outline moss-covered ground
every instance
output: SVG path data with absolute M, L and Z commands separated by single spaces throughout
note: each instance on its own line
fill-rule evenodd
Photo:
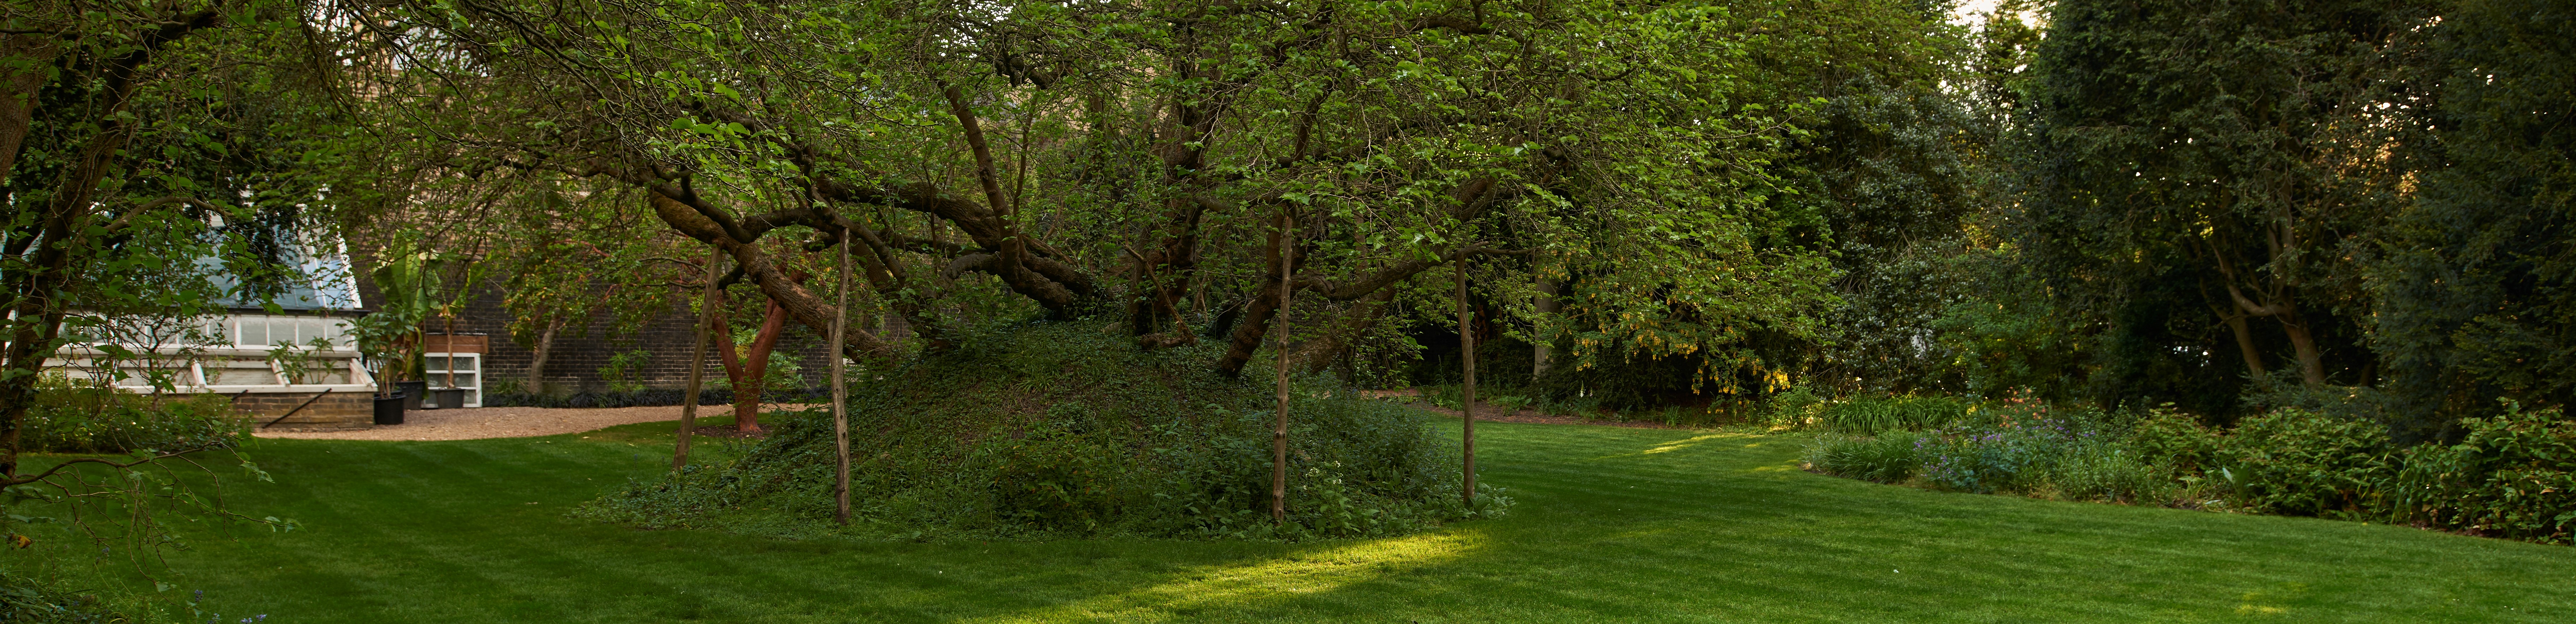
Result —
M 772 539 L 706 529 L 644 531 L 566 517 L 572 506 L 668 466 L 667 422 L 567 436 L 452 442 L 260 441 L 252 451 L 279 481 L 229 490 L 234 509 L 302 520 L 300 532 L 210 528 L 191 531 L 194 549 L 169 556 L 177 577 L 167 601 L 203 589 L 201 608 L 230 620 L 266 613 L 269 623 L 511 622 L 1320 621 L 1406 622 L 2385 621 L 2576 621 L 2576 549 L 2458 536 L 2399 527 L 1932 492 L 1812 475 L 1793 466 L 1803 436 L 1494 423 L 1479 427 L 1482 475 L 1521 500 L 1508 517 L 1389 539 L 1310 543 L 1102 541 L 907 543 Z M 11 557 L 66 552 L 53 542 Z

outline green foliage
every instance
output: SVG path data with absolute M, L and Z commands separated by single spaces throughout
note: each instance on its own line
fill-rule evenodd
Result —
M 1795 428 L 1804 427 L 1814 423 L 1823 409 L 1829 404 L 1826 398 L 1818 395 L 1811 387 L 1802 385 L 1766 397 L 1765 409 L 1756 422 L 1774 427 Z
M 2110 406 L 2175 402 L 2194 412 L 2230 416 L 2239 412 L 2226 402 L 2247 374 L 2295 368 L 2307 384 L 2362 383 L 2371 366 L 2356 307 L 2364 237 L 2396 204 L 2404 176 L 2382 155 L 2401 146 L 2386 111 L 2413 108 L 2422 98 L 2399 86 L 2435 3 L 2339 1 L 2286 5 L 2257 0 L 2186 4 L 2069 0 L 2049 4 L 2048 30 L 2027 73 L 2028 114 L 2016 150 L 2020 202 L 2004 223 L 2028 275 L 2043 279 L 2044 293 L 2092 352 L 2091 399 Z
M 96 594 L 67 589 L 57 580 L 44 579 L 15 569 L 0 568 L 0 623 L 13 624 L 112 624 L 132 621 L 127 615 L 109 609 Z
M 2385 433 L 2374 423 L 2288 407 L 2245 419 L 2234 430 L 2215 430 L 2165 406 L 2128 419 L 2085 408 L 2069 408 L 2031 400 L 1989 402 L 1971 413 L 1919 434 L 1881 435 L 1881 439 L 1909 439 L 1923 484 L 1936 488 L 1977 493 L 2023 493 L 2086 500 L 2165 503 L 2193 486 L 2212 488 L 2229 508 L 2286 515 L 2354 514 L 2374 509 L 2396 466 Z M 1890 469 L 1837 469 L 1827 473 L 1892 482 Z M 1865 449 L 1876 443 L 1837 439 L 1818 448 Z M 1837 459 L 1838 465 L 1873 465 L 1857 459 Z
M 697 289 L 667 289 L 665 285 L 694 283 L 704 279 L 704 265 L 669 261 L 678 257 L 703 262 L 705 251 L 690 239 L 665 235 L 668 226 L 655 219 L 630 191 L 582 180 L 529 180 L 495 190 L 509 195 L 498 214 L 482 223 L 487 229 L 479 233 L 492 253 L 477 266 L 493 266 L 513 341 L 532 349 L 550 336 L 558 344 L 573 339 L 604 337 L 614 339 L 671 309 L 674 290 L 695 294 Z M 692 312 L 704 301 L 686 296 Z M 591 325 L 593 320 L 605 320 L 597 333 Z M 779 260 L 791 262 L 802 258 L 791 256 Z
M 1695 274 L 1630 262 L 1634 252 L 1600 258 L 1656 273 L 1651 281 L 1624 275 L 1598 277 L 1580 264 L 1569 264 L 1568 306 L 1556 315 L 1533 315 L 1530 338 L 1564 345 L 1575 360 L 1557 370 L 1597 368 L 1605 372 L 1556 384 L 1588 390 L 1615 410 L 1640 410 L 1707 401 L 1695 391 L 1731 390 L 1748 396 L 1797 383 L 1818 383 L 1836 391 L 1934 389 L 1938 354 L 1921 348 L 1912 337 L 1960 294 L 1953 280 L 1930 279 L 1961 244 L 1962 224 L 1977 211 L 1985 183 L 1979 153 L 1995 129 L 1945 86 L 1961 78 L 1950 59 L 1966 50 L 1965 33 L 1913 3 L 1865 2 L 1779 2 L 1756 21 L 1769 31 L 1742 72 L 1743 101 L 1781 111 L 1794 129 L 1767 155 L 1776 190 L 1752 198 L 1761 209 L 1729 211 L 1727 227 L 1748 229 L 1753 250 L 1778 256 L 1757 270 L 1741 259 L 1718 271 Z M 1725 306 L 1701 302 L 1712 287 L 1740 289 Z M 1750 271 L 1764 271 L 1765 284 L 1743 284 Z
M 1654 410 L 1669 405 L 1704 401 L 1702 393 L 1725 387 L 1706 387 L 1707 380 L 1702 375 L 1703 361 L 1694 357 L 1633 357 L 1623 361 L 1612 360 L 1586 365 L 1562 365 L 1553 367 L 1546 376 L 1533 382 L 1524 391 L 1556 405 L 1583 405 L 1589 408 L 1623 412 Z M 1728 381 L 1743 381 L 1731 374 Z
M 2471 0 L 2450 4 L 2432 34 L 2419 89 L 2431 106 L 2415 107 L 2420 134 L 2409 137 L 2409 160 L 2421 180 L 2413 202 L 2394 214 L 2377 247 L 2380 258 L 2366 276 L 2372 300 L 2372 345 L 2387 372 L 2382 388 L 2392 395 L 2405 420 L 2393 423 L 2401 440 L 2456 440 L 2464 427 L 2448 424 L 2459 417 L 2496 414 L 2495 397 L 2513 398 L 2535 406 L 2576 403 L 2576 281 L 2576 207 L 2576 96 L 2566 77 L 2576 73 L 2576 9 L 2554 0 Z
M 1939 351 L 1950 359 L 1940 365 L 1942 376 L 1958 384 L 1959 389 L 1973 396 L 2000 397 L 2024 394 L 2052 400 L 2068 400 L 2080 396 L 2085 387 L 2085 334 L 2040 286 L 2042 282 L 2011 253 L 2001 249 L 1979 249 L 1954 259 L 1953 274 L 1971 290 L 1969 295 L 1948 305 L 1928 326 Z
M 2080 441 L 2058 457 L 2045 475 L 2047 491 L 2057 497 L 2074 500 L 2131 503 L 2159 503 L 2169 500 L 2168 496 L 2177 489 L 2169 468 L 2152 462 L 2141 452 L 2100 438 Z
M 1921 436 L 1910 432 L 1892 431 L 1873 438 L 1830 435 L 1819 437 L 1811 443 L 1803 459 L 1812 469 L 1827 474 L 1884 483 L 1904 482 L 1914 476 L 1921 466 Z
M 1946 353 L 1919 343 L 1946 310 L 1971 294 L 1969 282 L 1951 278 L 1955 256 L 1972 241 L 1967 226 L 1976 216 L 1990 184 L 1979 152 L 1994 139 L 1995 126 L 1968 101 L 1943 88 L 1955 66 L 1941 60 L 1959 55 L 1960 35 L 1926 15 L 1908 15 L 1894 4 L 1854 3 L 1832 10 L 1866 15 L 1819 19 L 1829 28 L 1850 28 L 1843 20 L 1879 22 L 1868 26 L 1897 32 L 1875 38 L 1883 48 L 1866 54 L 1845 54 L 1817 81 L 1824 101 L 1806 122 L 1813 130 L 1788 162 L 1801 193 L 1774 196 L 1794 214 L 1815 214 L 1822 223 L 1801 224 L 1816 246 L 1832 250 L 1839 277 L 1832 282 L 1837 300 L 1827 306 L 1812 345 L 1819 347 L 1807 373 L 1813 382 L 1831 384 L 1841 392 L 1941 390 Z M 1767 357 L 1783 364 L 1805 358 L 1784 349 Z
M 2285 408 L 2245 419 L 2215 447 L 2215 459 L 2225 480 L 2235 488 L 2234 503 L 2254 511 L 2291 515 L 2323 515 L 2335 512 L 2356 512 L 2380 503 L 2380 487 L 2396 474 L 2397 465 L 2384 428 L 2372 422 L 2332 417 L 2303 409 Z
M 2148 463 L 2166 467 L 2178 476 L 2198 475 L 2216 466 L 2218 433 L 2203 424 L 2199 418 L 2179 411 L 2167 404 L 2149 410 L 2130 427 L 2123 442 Z
M 2493 417 L 2464 419 L 2461 424 L 2466 433 L 2460 443 L 2425 445 L 2408 449 L 2403 458 L 2404 467 L 2387 493 L 2396 518 L 2451 530 L 2548 543 L 2569 544 L 2576 529 L 2576 420 L 2569 420 L 2561 408 L 2526 411 L 2509 401 L 2501 414 Z
M 2570 201 L 2576 194 L 2576 125 L 2565 121 L 2576 99 L 2563 78 L 2576 68 L 2576 24 L 2564 3 L 2527 0 L 2361 2 L 2148 4 L 2087 1 L 2049 3 L 2046 36 L 2031 48 L 2026 34 L 2000 33 L 1986 66 L 2032 48 L 2029 68 L 1989 85 L 1993 100 L 2026 102 L 2009 146 L 2019 204 L 1995 222 L 2023 279 L 2020 298 L 1993 292 L 1961 305 L 1954 350 L 1990 379 L 2023 375 L 2013 359 L 2080 348 L 2088 362 L 2029 366 L 2027 383 L 2056 398 L 2049 375 L 2080 374 L 2092 400 L 2109 405 L 2176 404 L 2219 421 L 2291 407 L 2381 423 L 2397 443 L 2458 439 L 2457 418 L 2495 413 L 2494 396 L 2555 405 L 2576 401 L 2569 291 Z M 2029 306 L 2027 294 L 2045 298 L 2054 327 L 2027 327 L 1988 314 Z M 2049 337 L 2069 333 L 2052 344 L 2010 344 L 2009 336 Z M 2344 397 L 2288 396 L 2337 391 Z
M 230 407 L 230 397 L 221 394 L 143 395 L 121 390 L 49 384 L 39 390 L 36 401 L 24 417 L 19 434 L 23 450 L 30 452 L 121 454 L 148 449 L 165 451 L 192 448 L 230 448 L 243 435 L 248 418 Z
M 635 393 L 643 390 L 645 381 L 643 373 L 651 358 L 651 352 L 646 349 L 636 349 L 628 351 L 613 353 L 604 365 L 596 370 L 597 375 L 608 384 L 610 393 Z
M 368 272 L 378 292 L 377 310 L 352 325 L 359 350 L 377 366 L 379 378 L 392 381 L 417 380 L 426 368 L 425 341 L 421 326 L 435 315 L 447 315 L 462 306 L 480 280 L 485 265 L 469 263 L 453 255 L 430 251 L 420 232 L 406 229 L 391 233 L 391 241 L 379 252 L 378 265 Z
M 420 324 L 437 308 L 430 293 L 437 288 L 439 274 L 431 268 L 433 254 L 416 247 L 418 233 L 404 232 L 396 235 L 395 242 L 380 251 L 380 264 L 368 273 L 379 294 L 377 310 L 354 322 L 351 331 L 359 349 L 375 366 L 377 378 L 386 381 L 417 380 L 425 368 Z
M 767 354 L 767 359 L 760 378 L 752 381 L 766 397 L 774 393 L 780 394 L 805 391 L 815 386 L 805 375 L 798 355 L 788 350 L 775 350 Z M 719 371 L 711 371 L 706 382 L 707 388 L 740 391 L 730 378 L 718 376 Z M 753 339 L 749 332 L 736 333 L 737 353 L 746 354 Z M 650 361 L 638 360 L 631 365 L 639 369 Z M 609 379 L 603 371 L 602 379 Z M 767 398 L 763 402 L 777 402 Z M 633 353 L 646 353 L 640 349 Z
M 1939 489 L 1977 493 L 2018 493 L 2035 491 L 2045 485 L 2045 479 L 2072 442 L 2050 430 L 2012 426 L 1992 428 L 1975 428 L 1931 432 L 1922 446 L 1923 475 L 1927 484 Z
M 1818 422 L 1829 430 L 1865 436 L 1897 431 L 1921 431 L 1939 427 L 1969 415 L 1972 406 L 1968 402 L 1949 397 L 1909 397 L 1859 397 L 1826 404 L 1820 412 Z
M 2241 405 L 2257 413 L 2283 409 L 2300 409 L 2340 419 L 2374 422 L 2396 429 L 2403 429 L 2401 409 L 2392 396 L 2368 386 L 2347 386 L 2328 384 L 2311 385 L 2300 383 L 2294 371 L 2275 371 L 2263 378 L 2250 379 L 2240 400 Z
M 1129 535 L 1212 538 L 1354 537 L 1405 533 L 1453 520 L 1499 515 L 1511 502 L 1497 489 L 1481 493 L 1474 511 L 1461 502 L 1455 446 L 1433 431 L 1427 413 L 1392 403 L 1362 399 L 1327 387 L 1300 386 L 1291 405 L 1289 525 L 1275 526 L 1268 515 L 1273 393 L 1262 383 L 1220 378 L 1202 367 L 1210 345 L 1141 352 L 1089 322 L 1059 322 L 1007 327 L 966 337 L 959 348 L 852 387 L 853 500 L 860 518 L 851 531 L 880 538 L 931 535 Z M 657 527 L 776 511 L 791 523 L 819 524 L 831 518 L 834 451 L 828 410 L 791 414 L 741 462 L 720 468 L 696 467 L 678 478 L 639 484 L 585 507 L 588 516 Z
M 1810 447 L 1807 462 L 1820 472 L 1887 483 L 1904 482 L 1919 476 L 1922 485 L 1954 491 L 2049 494 L 2078 499 L 2134 500 L 2158 487 L 2163 479 L 2136 451 L 2119 446 L 2106 417 L 2095 410 L 2054 407 L 2039 401 L 2015 399 L 1974 406 L 1950 398 L 1883 398 L 1848 401 L 1827 406 L 1818 420 L 1830 429 L 1872 437 L 1827 434 Z
M 1816 472 L 1884 483 L 1911 483 L 1931 488 L 1978 493 L 2014 493 L 2071 500 L 2164 505 L 2255 513 L 2391 520 L 2468 533 L 2548 543 L 2568 543 L 2576 526 L 2576 425 L 2559 408 L 2526 411 L 2508 401 L 2500 417 L 2464 420 L 2467 436 L 2458 444 L 2425 444 L 2398 450 L 2379 423 L 2296 407 L 2276 408 L 2219 430 L 2166 405 L 2129 416 L 2025 400 L 1990 402 L 1946 425 L 1919 432 L 1887 428 L 1874 437 L 1827 433 L 1810 442 L 1803 459 Z

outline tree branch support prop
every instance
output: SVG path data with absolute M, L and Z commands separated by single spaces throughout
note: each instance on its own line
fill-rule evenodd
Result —
M 1277 416 L 1274 431 L 1274 453 L 1272 495 L 1272 512 L 1274 523 L 1284 526 L 1287 471 L 1289 402 L 1291 393 L 1289 380 L 1290 304 L 1293 292 L 1294 220 L 1293 213 L 1283 206 L 1280 219 L 1282 235 L 1281 244 L 1276 246 L 1279 276 L 1279 325 L 1276 349 L 1276 366 Z
M 1474 432 L 1476 392 L 1475 361 L 1475 335 L 1472 325 L 1472 314 L 1469 299 L 1466 257 L 1462 255 L 1457 261 L 1456 280 L 1460 340 L 1462 352 L 1463 382 L 1461 410 L 1463 424 L 1462 435 L 1464 501 L 1472 512 L 1475 500 L 1475 459 Z
M 685 467 L 695 426 L 696 414 L 704 379 L 704 368 L 717 302 L 719 271 L 724 251 L 720 246 L 711 244 L 707 264 L 700 316 L 696 327 L 686 391 L 682 404 L 682 420 L 677 432 L 673 470 L 676 475 Z
M 325 388 L 319 393 L 277 418 L 260 426 L 263 429 L 273 426 L 294 415 L 331 392 L 332 388 Z
M 851 458 L 847 411 L 846 370 L 848 358 L 842 355 L 837 347 L 844 338 L 848 319 L 849 291 L 851 284 L 849 265 L 851 240 L 848 229 L 845 225 L 838 248 L 836 284 L 836 314 L 831 328 L 830 339 L 836 347 L 832 352 L 831 385 L 837 465 L 836 486 L 836 522 L 845 526 L 849 523 L 851 511 L 850 487 L 851 471 Z

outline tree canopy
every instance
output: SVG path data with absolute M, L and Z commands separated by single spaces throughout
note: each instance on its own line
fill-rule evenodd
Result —
M 1296 294 L 1289 365 L 1366 384 L 1442 381 L 1454 271 L 1468 272 L 1473 342 L 1508 356 L 1487 371 L 1534 394 L 1605 396 L 1617 407 L 1754 402 L 1775 391 L 2033 394 L 2139 408 L 2169 401 L 2222 420 L 2252 405 L 2336 398 L 2410 436 L 2432 436 L 2504 398 L 2562 404 L 2569 393 L 2566 230 L 2569 86 L 2565 10 L 2542 1 L 2014 3 L 1962 20 L 1951 6 L 1869 0 L 1354 2 L 941 3 L 916 0 L 457 2 L 331 0 L 13 4 L 7 13 L 0 160 L 6 175 L 11 376 L 25 376 L 97 318 L 201 315 L 204 301 L 273 296 L 291 236 L 344 235 L 363 264 L 396 241 L 474 257 L 499 270 L 516 332 L 532 340 L 599 318 L 642 319 L 703 284 L 710 261 L 728 298 L 820 332 L 840 311 L 823 272 L 839 244 L 861 265 L 854 326 L 840 352 L 873 363 L 959 348 L 958 333 L 981 323 L 1037 317 L 1102 324 L 1140 350 L 1218 343 L 1208 367 L 1232 376 L 1261 358 L 1286 273 Z M 248 278 L 203 282 L 199 256 Z

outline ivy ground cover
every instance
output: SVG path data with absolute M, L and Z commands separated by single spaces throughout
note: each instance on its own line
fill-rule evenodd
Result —
M 169 555 L 178 576 L 164 597 L 205 591 L 199 609 L 231 620 L 265 613 L 267 622 L 1058 622 L 1373 621 L 1377 622 L 2236 621 L 2576 621 L 2576 549 L 2347 522 L 1929 492 L 1804 473 L 1794 467 L 1804 436 L 1493 423 L 1479 427 L 1481 478 L 1506 486 L 1521 503 L 1507 516 L 1397 538 L 1301 543 L 1111 540 L 928 543 L 782 539 L 714 529 L 639 530 L 566 517 L 572 506 L 668 466 L 667 422 L 568 436 L 450 442 L 260 441 L 251 451 L 279 481 L 231 489 L 236 510 L 298 518 L 306 528 L 289 534 L 210 528 L 189 532 L 194 549 Z

